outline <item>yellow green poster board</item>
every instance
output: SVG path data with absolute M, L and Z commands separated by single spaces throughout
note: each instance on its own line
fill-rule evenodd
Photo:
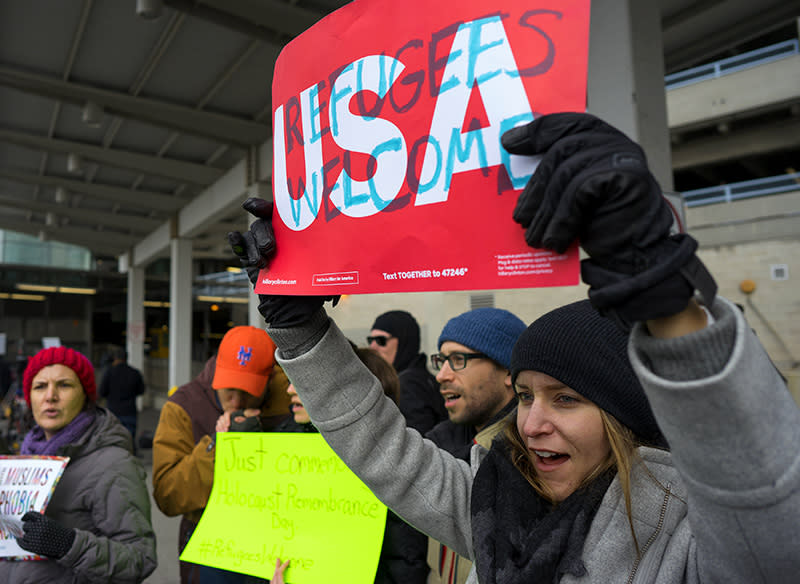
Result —
M 217 436 L 214 481 L 208 504 L 196 529 L 181 556 L 181 560 L 271 579 L 276 558 L 292 560 L 284 578 L 290 584 L 369 584 L 374 581 L 384 532 L 386 509 L 369 490 L 343 463 L 318 434 L 276 433 L 222 433 Z

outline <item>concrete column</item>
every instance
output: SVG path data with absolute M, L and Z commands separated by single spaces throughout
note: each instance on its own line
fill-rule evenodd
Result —
M 673 190 L 673 185 L 664 78 L 663 47 L 658 3 L 632 0 L 594 0 L 591 5 L 588 86 L 588 111 L 614 125 L 640 144 L 646 152 L 650 168 L 664 190 Z
M 85 314 L 83 319 L 84 337 L 86 340 L 86 354 L 91 360 L 93 353 L 93 344 L 92 323 L 95 303 L 93 295 L 87 295 L 84 302 L 85 310 Z
M 252 287 L 249 295 L 248 310 L 248 324 L 251 326 L 262 329 L 267 325 L 258 310 L 259 299 L 257 294 L 253 292 Z
M 129 267 L 127 273 L 127 333 L 126 348 L 129 364 L 140 371 L 144 369 L 144 342 L 146 325 L 144 305 L 145 295 L 145 269 L 141 267 Z
M 258 295 L 254 292 L 252 283 L 249 283 L 248 310 L 248 325 L 263 329 L 266 325 L 264 320 L 258 311 L 258 306 L 259 302 Z M 248 188 L 247 197 L 258 197 L 271 200 L 272 196 L 269 186 L 261 183 L 256 183 Z M 240 229 L 242 233 L 248 230 L 250 225 L 255 219 L 250 213 L 244 212 L 241 215 L 241 225 Z M 233 263 L 238 266 L 238 259 Z
M 192 313 L 193 296 L 192 291 L 192 240 L 182 238 L 171 238 L 170 243 L 170 255 L 171 259 L 170 276 L 169 356 L 169 387 L 179 386 L 191 380 Z

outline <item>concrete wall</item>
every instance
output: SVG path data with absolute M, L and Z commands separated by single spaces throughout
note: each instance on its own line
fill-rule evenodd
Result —
M 700 256 L 714 274 L 719 286 L 720 294 L 743 305 L 746 318 L 757 334 L 768 353 L 785 377 L 796 401 L 800 404 L 800 305 L 797 280 L 800 275 L 800 238 L 794 240 L 758 242 L 715 247 L 701 250 Z M 749 295 L 743 293 L 738 287 L 744 279 L 749 279 L 756 283 L 755 291 Z M 776 279 L 775 268 L 781 266 L 788 279 Z
M 687 212 L 688 231 L 700 241 L 700 255 L 716 278 L 722 295 L 743 305 L 748 320 L 773 360 L 787 379 L 796 400 L 800 403 L 800 308 L 797 280 L 800 274 L 800 190 L 781 194 L 691 208 Z M 748 296 L 738 288 L 743 280 L 752 280 L 756 285 L 755 291 Z
M 685 214 L 689 231 L 698 241 L 702 248 L 712 248 L 743 243 L 800 238 L 800 189 L 789 192 L 740 200 L 730 203 L 722 203 L 689 208 Z
M 702 249 L 700 255 L 715 277 L 719 286 L 720 294 L 743 305 L 747 320 L 756 331 L 769 354 L 780 368 L 785 369 L 797 360 L 800 349 L 800 297 L 797 279 L 800 275 L 800 239 L 741 244 Z M 756 290 L 748 296 L 739 289 L 741 282 L 748 279 L 756 283 Z M 780 266 L 785 268 L 786 279 L 776 279 L 775 269 Z
M 692 128 L 698 125 L 707 125 L 711 120 L 730 119 L 741 114 L 792 102 L 800 95 L 800 85 L 797 81 L 800 76 L 800 55 L 795 55 L 766 64 L 725 75 L 719 78 L 677 88 L 667 92 L 668 123 L 671 130 Z

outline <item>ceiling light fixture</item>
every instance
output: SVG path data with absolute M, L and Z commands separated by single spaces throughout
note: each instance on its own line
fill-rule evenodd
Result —
M 98 128 L 101 126 L 104 115 L 104 108 L 94 101 L 87 101 L 82 110 L 82 121 L 90 127 L 94 128 Z
M 66 188 L 62 186 L 57 186 L 55 192 L 55 202 L 59 204 L 67 204 L 69 201 L 69 193 Z
M 93 288 L 71 287 L 62 287 L 58 287 L 58 292 L 61 293 L 71 294 L 94 295 L 98 292 Z
M 67 157 L 67 171 L 71 174 L 83 174 L 83 161 L 82 157 L 77 154 L 73 153 L 69 153 Z
M 40 301 L 45 301 L 45 295 L 25 294 L 11 294 L 10 296 L 12 300 Z
M 15 286 L 16 289 L 25 291 L 40 292 L 49 292 L 53 293 L 57 291 L 57 287 L 50 285 L 43 285 L 31 284 L 17 283 Z
M 17 283 L 15 285 L 16 289 L 25 291 L 36 292 L 58 293 L 73 294 L 94 295 L 98 292 L 95 288 L 81 287 L 72 287 L 48 285 Z
M 216 303 L 214 302 L 224 302 L 224 298 L 221 296 L 213 296 L 199 295 L 196 298 L 198 301 Z
M 156 19 L 161 16 L 163 9 L 163 0 L 136 0 L 136 14 L 143 19 L 150 20 Z
M 196 300 L 201 302 L 222 303 L 245 304 L 249 302 L 249 298 L 231 297 L 217 296 L 197 295 Z

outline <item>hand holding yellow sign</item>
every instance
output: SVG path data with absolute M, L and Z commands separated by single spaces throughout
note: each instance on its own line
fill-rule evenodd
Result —
M 338 580 L 350 584 L 373 583 L 380 553 L 387 510 L 344 464 L 318 434 L 244 433 L 225 433 L 218 435 L 214 483 L 207 507 L 196 530 L 181 556 L 181 560 L 268 578 L 272 576 L 277 558 L 291 561 L 285 575 L 286 582 L 294 584 L 329 584 Z M 353 550 L 358 550 L 358 562 L 353 563 Z

